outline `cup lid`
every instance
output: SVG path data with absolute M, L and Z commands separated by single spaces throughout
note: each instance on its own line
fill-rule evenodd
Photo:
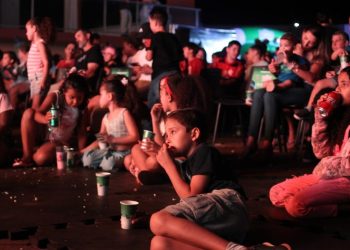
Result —
M 97 172 L 96 175 L 98 177 L 106 177 L 111 175 L 111 173 L 107 172 Z
M 122 200 L 121 199 L 120 204 L 125 205 L 139 205 L 139 202 L 132 200 Z

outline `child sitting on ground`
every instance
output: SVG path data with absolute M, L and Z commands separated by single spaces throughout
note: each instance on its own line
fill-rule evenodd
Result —
M 316 107 L 315 112 L 315 122 L 312 128 L 312 141 L 313 151 L 318 159 L 322 159 L 314 169 L 312 173 L 288 179 L 273 186 L 270 190 L 270 200 L 274 206 L 284 208 L 291 216 L 300 218 L 323 217 L 332 217 L 337 215 L 338 211 L 338 205 L 344 203 L 349 203 L 350 199 L 349 191 L 350 189 L 350 168 L 349 164 L 350 150 L 350 142 L 349 138 L 350 124 L 350 67 L 347 67 L 340 72 L 338 79 L 338 86 L 337 90 L 342 96 L 342 104 L 337 107 L 329 117 L 323 118 L 320 112 Z M 328 98 L 328 93 L 318 99 L 319 104 Z
M 95 141 L 87 147 L 81 150 L 83 154 L 82 160 L 84 166 L 90 167 L 96 169 L 100 167 L 105 171 L 109 171 L 117 167 L 121 166 L 125 156 L 130 153 L 131 144 L 132 145 L 138 142 L 139 136 L 138 129 L 134 120 L 134 119 L 124 103 L 126 93 L 128 86 L 124 86 L 120 80 L 116 79 L 106 80 L 102 83 L 99 91 L 100 95 L 99 104 L 101 108 L 108 108 L 109 112 L 104 116 L 102 122 L 98 140 L 109 145 L 108 147 L 99 147 L 99 141 Z
M 160 103 L 156 103 L 152 108 L 151 113 L 153 131 L 155 134 L 154 140 L 149 140 L 133 146 L 131 154 L 125 160 L 125 166 L 130 172 L 144 184 L 153 184 L 145 180 L 142 176 L 147 176 L 146 171 L 148 172 L 152 171 L 153 173 L 157 171 L 162 170 L 156 160 L 155 155 L 158 150 L 163 143 L 164 129 L 164 118 L 166 113 L 183 108 L 194 107 L 203 111 L 203 112 L 207 112 L 209 103 L 208 93 L 203 82 L 199 78 L 189 77 L 182 77 L 178 74 L 174 74 L 162 79 L 160 83 Z M 162 180 L 160 179 L 152 178 L 155 183 Z M 152 176 L 157 177 L 157 174 Z
M 21 125 L 21 130 L 23 153 L 22 158 L 14 160 L 13 167 L 29 167 L 35 164 L 40 165 L 52 164 L 55 160 L 56 145 L 62 145 L 73 146 L 72 140 L 75 132 L 79 131 L 78 140 L 78 144 L 79 148 L 83 147 L 84 141 L 84 129 L 78 129 L 81 119 L 80 106 L 83 102 L 85 98 L 87 89 L 85 79 L 79 75 L 73 74 L 65 81 L 61 90 L 48 95 L 37 112 L 31 108 L 27 109 L 22 116 Z M 52 117 L 50 110 L 49 112 L 51 106 L 56 106 L 58 109 L 58 127 L 50 127 L 50 132 L 46 138 L 39 138 L 45 142 L 36 150 L 35 149 L 36 140 L 42 134 L 46 135 L 45 130 L 48 131 L 48 124 Z
M 288 245 L 275 246 L 261 245 L 248 248 L 230 241 L 242 242 L 248 229 L 249 220 L 245 205 L 242 199 L 242 188 L 233 180 L 232 175 L 222 163 L 219 151 L 205 143 L 207 135 L 206 123 L 203 115 L 198 111 L 191 109 L 185 109 L 172 112 L 167 116 L 165 125 L 166 131 L 166 141 L 158 152 L 156 159 L 166 172 L 176 192 L 181 199 L 180 203 L 168 206 L 162 210 L 153 214 L 150 222 L 151 230 L 155 235 L 151 243 L 151 249 L 223 249 L 236 250 L 259 249 L 291 249 Z M 178 156 L 187 158 L 178 168 L 173 159 Z
M 0 77 L 0 153 L 1 151 L 0 158 L 0 164 L 5 164 L 8 160 L 8 155 L 7 153 L 9 149 L 8 147 L 9 137 L 9 127 L 13 110 L 13 108 L 11 104 L 4 85 L 3 80 L 1 74 Z

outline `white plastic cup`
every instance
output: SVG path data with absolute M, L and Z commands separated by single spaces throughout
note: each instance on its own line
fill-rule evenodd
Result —
M 132 228 L 132 218 L 129 218 L 125 216 L 121 216 L 121 228 L 127 230 Z
M 144 130 L 143 133 L 142 142 L 144 143 L 141 143 L 141 149 L 143 150 L 147 150 L 147 144 L 146 144 L 148 137 L 151 140 L 153 140 L 155 135 L 153 131 L 148 130 Z
M 96 172 L 97 190 L 98 196 L 106 196 L 108 192 L 109 182 L 110 176 L 111 174 L 107 172 L 98 172 L 97 174 Z
M 248 89 L 247 91 L 246 89 L 246 94 L 245 103 L 248 105 L 252 105 L 253 100 L 253 96 L 254 90 L 252 89 Z
M 65 168 L 65 153 L 62 147 L 56 147 L 56 162 L 57 170 L 64 170 Z
M 108 148 L 107 147 L 107 143 L 100 141 L 98 141 L 98 145 L 101 150 Z

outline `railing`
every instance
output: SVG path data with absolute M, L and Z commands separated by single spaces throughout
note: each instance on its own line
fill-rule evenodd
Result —
M 165 7 L 169 16 L 169 24 L 185 26 L 194 28 L 198 28 L 200 24 L 200 9 L 187 7 L 167 5 L 157 4 L 153 4 L 155 5 Z M 135 23 L 138 28 L 142 23 L 142 18 L 140 18 L 140 11 L 143 7 L 148 5 L 138 1 L 129 1 L 130 5 L 135 7 L 131 9 L 134 10 L 133 16 L 135 16 Z M 103 0 L 103 30 L 107 30 L 108 25 L 107 22 L 107 17 L 108 13 L 107 11 L 108 3 L 114 2 L 119 3 L 126 2 L 121 0 Z
M 11 13 L 2 11 L 2 14 L 8 15 L 8 17 L 2 18 L 0 16 L 0 23 L 0 27 L 24 27 L 26 20 L 35 16 L 42 16 L 46 15 L 52 17 L 54 20 L 58 30 L 67 30 L 64 24 L 66 16 L 64 5 L 68 2 L 64 0 L 50 0 L 50 5 L 46 2 L 42 0 L 0 0 L 0 9 L 3 7 L 13 6 L 13 1 L 17 1 L 16 8 L 18 8 L 16 15 L 18 18 L 10 14 L 16 12 L 16 9 L 11 9 Z M 95 29 L 101 32 L 110 33 L 118 32 L 118 28 L 120 24 L 119 5 L 126 1 L 118 0 L 68 0 L 71 1 L 77 1 L 76 16 L 80 16 L 78 23 L 83 27 L 91 29 Z M 169 16 L 169 24 L 172 25 L 193 28 L 198 28 L 200 25 L 200 9 L 187 7 L 157 4 L 155 5 L 165 7 Z M 129 3 L 132 14 L 132 26 L 134 30 L 139 27 L 146 18 L 140 13 L 150 4 L 146 4 L 140 1 L 132 1 L 130 0 Z M 53 3 L 55 4 L 55 8 L 48 8 Z M 5 22 L 1 22 L 1 21 L 6 20 Z

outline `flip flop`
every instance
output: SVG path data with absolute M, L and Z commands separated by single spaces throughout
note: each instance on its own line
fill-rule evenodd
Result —
M 22 159 L 15 159 L 12 165 L 13 168 L 26 168 L 34 166 L 34 163 L 32 162 L 27 162 Z

